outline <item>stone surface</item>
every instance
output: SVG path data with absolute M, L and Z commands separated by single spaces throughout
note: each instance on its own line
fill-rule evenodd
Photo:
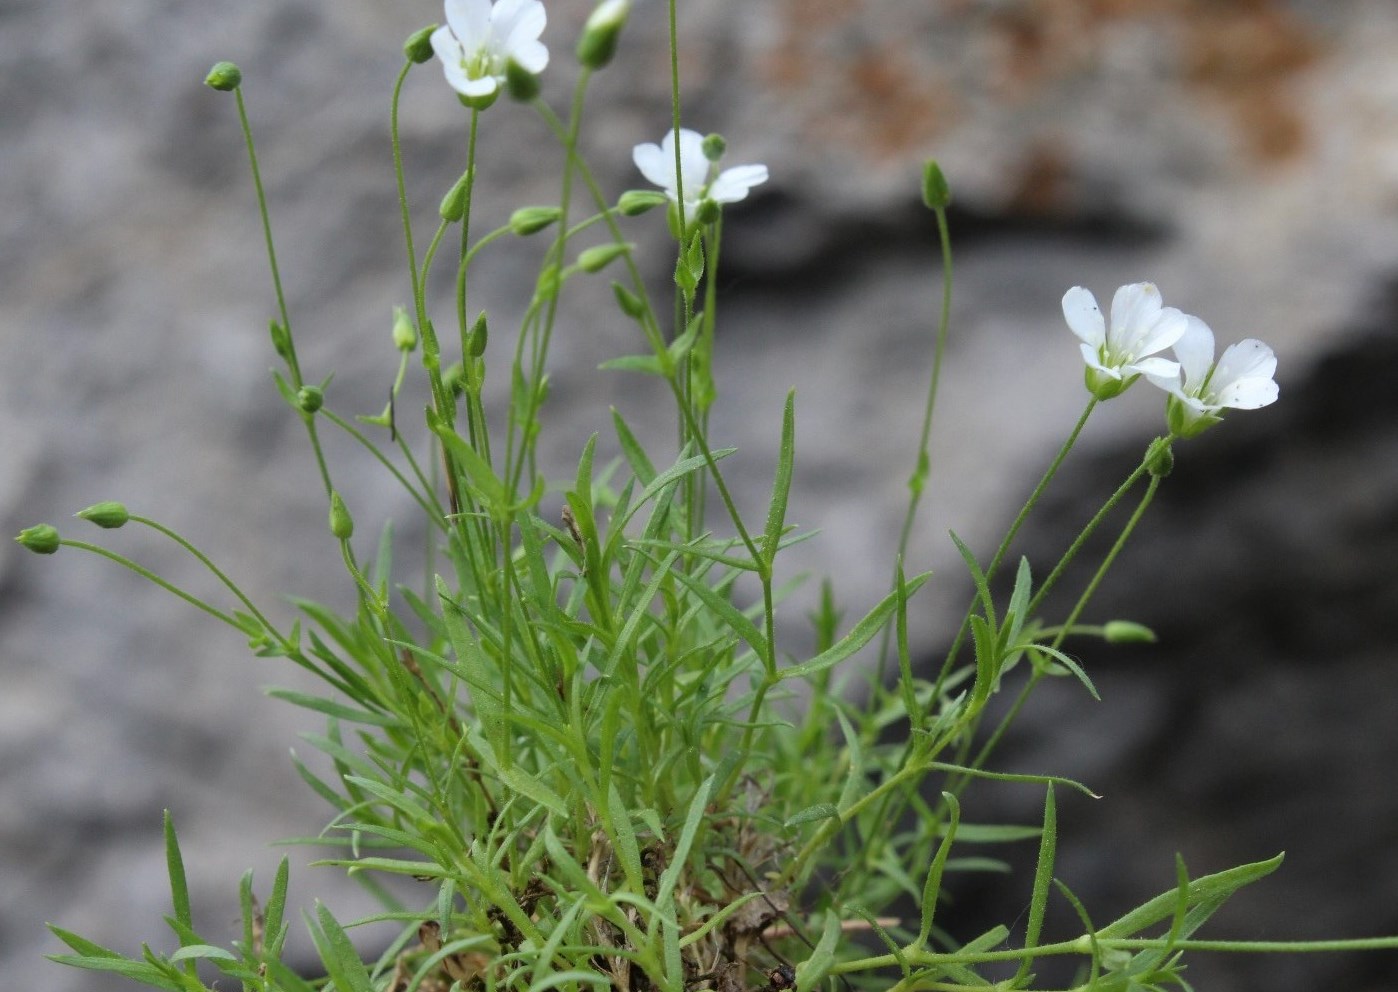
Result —
M 850 613 L 879 596 L 897 535 L 937 305 L 935 234 L 915 195 L 921 158 L 936 154 L 953 182 L 957 283 L 931 490 L 913 556 L 939 571 L 914 634 L 933 653 L 964 599 L 946 529 L 988 550 L 1083 405 L 1077 352 L 1057 310 L 1063 290 L 1149 279 L 1228 339 L 1256 334 L 1277 346 L 1284 402 L 1193 442 L 1098 609 L 1155 623 L 1167 643 L 1151 652 L 1085 654 L 1108 700 L 1100 708 L 1054 685 L 1003 760 L 1089 778 L 1109 799 L 1067 810 L 1062 875 L 1112 907 L 1169 885 L 1175 849 L 1200 873 L 1289 848 L 1293 863 L 1229 923 L 1243 937 L 1394 932 L 1391 785 L 1395 515 L 1393 285 L 1398 254 L 1398 10 L 1388 0 L 1100 0 L 776 1 L 748 7 L 708 0 L 683 5 L 688 125 L 726 134 L 734 161 L 766 161 L 774 180 L 726 219 L 718 438 L 738 445 L 739 501 L 761 512 L 784 389 L 797 388 L 799 458 L 792 518 L 823 531 L 798 564 L 837 576 Z M 242 64 L 302 358 L 316 376 L 333 371 L 336 409 L 377 413 L 391 375 L 390 307 L 406 299 L 385 122 L 401 37 L 441 15 L 433 3 L 153 0 L 117 5 L 9 0 L 0 18 L 0 442 L 0 518 L 10 533 L 45 518 L 77 537 L 70 512 L 115 497 L 189 535 L 264 603 L 287 591 L 345 602 L 304 437 L 271 390 L 265 323 L 274 310 L 232 101 L 199 85 L 210 63 L 228 57 Z M 299 787 L 285 752 L 315 721 L 257 693 L 296 674 L 247 657 L 220 627 L 103 562 L 68 552 L 42 562 L 6 544 L 0 575 L 0 971 L 14 987 L 91 990 L 111 983 L 44 963 L 48 919 L 129 951 L 157 935 L 166 905 L 158 811 L 170 806 L 181 828 L 202 924 L 232 927 L 236 878 L 249 865 L 266 881 L 278 856 L 265 842 L 318 829 L 324 813 Z M 564 467 L 614 403 L 658 439 L 668 434 L 643 383 L 592 369 L 638 343 L 595 286 L 557 336 L 549 459 Z M 628 149 L 667 128 L 662 4 L 637 9 L 620 58 L 594 85 L 590 158 L 609 193 L 634 185 Z M 1138 390 L 1102 410 L 1027 548 L 1051 556 L 1158 429 L 1158 401 Z M 420 231 L 459 170 L 465 134 L 460 109 L 429 67 L 410 77 L 402 125 Z M 482 229 L 520 202 L 548 202 L 556 155 L 541 124 L 505 103 L 485 116 Z M 1383 988 L 1391 957 L 1280 964 L 1199 958 L 1195 987 Z M 532 280 L 533 246 L 510 244 L 483 256 L 474 280 L 498 350 Z M 331 458 L 361 528 L 411 509 L 369 461 L 336 439 Z M 213 596 L 189 557 L 135 529 L 108 535 L 114 547 Z M 572 39 L 586 4 L 552 4 L 547 98 L 563 106 Z M 632 226 L 648 251 L 665 247 L 651 218 Z M 310 869 L 297 870 L 298 895 L 323 894 Z M 354 915 L 354 892 L 328 895 L 341 915 Z M 1032 818 L 1035 804 L 1009 796 L 1005 808 Z

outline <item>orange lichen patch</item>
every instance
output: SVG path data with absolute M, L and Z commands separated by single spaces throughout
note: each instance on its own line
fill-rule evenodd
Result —
M 1052 217 L 1069 211 L 1072 174 L 1072 159 L 1059 144 L 1049 139 L 1041 139 L 1030 146 L 1016 174 L 1007 199 L 1008 204 L 1015 214 L 1030 217 Z
M 850 85 L 839 105 L 846 124 L 853 124 L 859 140 L 878 158 L 890 158 L 909 150 L 923 148 L 955 118 L 955 105 L 948 86 L 927 69 L 916 67 L 902 50 L 890 45 L 864 51 L 847 66 L 847 75 Z
M 1233 120 L 1247 150 L 1256 158 L 1267 162 L 1288 159 L 1303 151 L 1306 141 L 1306 125 L 1292 94 L 1293 80 L 1316 63 L 1322 51 L 1321 45 L 1290 12 L 1267 0 L 1234 0 L 1230 3 L 1193 0 L 1194 16 L 1185 19 L 1185 68 L 1187 80 L 1209 98 L 1220 101 Z

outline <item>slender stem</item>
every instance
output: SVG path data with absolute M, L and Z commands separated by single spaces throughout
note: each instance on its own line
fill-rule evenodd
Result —
M 905 560 L 918 508 L 930 476 L 930 442 L 935 409 L 948 334 L 953 281 L 952 251 L 945 208 L 935 208 L 943 270 L 941 302 L 928 387 L 924 407 L 924 412 L 913 473 L 909 480 L 910 496 L 899 539 L 896 560 L 900 563 Z M 881 688 L 884 684 L 891 630 L 886 626 L 881 636 L 876 686 Z
M 397 192 L 404 232 L 411 286 L 415 305 L 418 299 L 419 280 L 410 213 L 406 190 L 404 170 L 399 128 L 399 110 L 402 88 L 414 63 L 408 59 L 400 71 L 393 88 L 390 111 L 390 131 Z M 418 313 L 418 324 L 423 323 L 424 314 Z
M 153 529 L 174 541 L 200 561 L 215 577 L 239 599 L 253 616 L 279 641 L 286 643 L 285 639 L 276 628 L 262 613 L 244 592 L 205 554 L 178 533 L 154 520 L 137 514 L 131 514 L 129 518 L 131 522 L 141 524 Z
M 125 567 L 206 613 L 222 621 L 235 629 L 244 631 L 235 618 L 221 611 L 164 579 L 150 570 L 123 556 L 103 547 L 78 540 L 64 539 L 59 544 L 99 555 Z

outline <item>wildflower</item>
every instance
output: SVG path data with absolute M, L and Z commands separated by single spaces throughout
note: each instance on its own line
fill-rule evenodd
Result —
M 492 5 L 489 0 L 445 0 L 446 25 L 435 29 L 430 38 L 432 47 L 443 66 L 446 79 L 467 106 L 482 110 L 494 101 L 512 63 L 533 76 L 541 73 L 547 65 L 549 52 L 539 38 L 546 24 L 546 11 L 540 0 L 500 0 Z
M 647 180 L 662 188 L 671 202 L 678 204 L 683 185 L 685 218 L 695 218 L 703 201 L 719 204 L 743 200 L 751 188 L 766 181 L 769 176 L 767 166 L 758 164 L 741 165 L 724 170 L 711 179 L 715 166 L 705 154 L 705 138 L 693 130 L 680 129 L 678 133 L 680 170 L 676 176 L 675 130 L 668 132 L 659 144 L 645 143 L 636 146 L 633 151 L 633 161 Z
M 1176 343 L 1184 333 L 1188 317 L 1176 308 L 1163 307 L 1159 291 L 1153 283 L 1137 283 L 1120 287 L 1113 297 L 1109 325 L 1105 324 L 1093 294 L 1082 287 L 1073 287 L 1063 296 L 1062 309 L 1069 327 L 1081 340 L 1080 346 L 1086 366 L 1085 379 L 1088 390 L 1099 400 L 1109 399 L 1123 392 L 1143 374 L 1167 378 L 1178 373 L 1178 363 L 1152 355 Z
M 1218 360 L 1214 362 L 1215 342 L 1213 332 L 1203 320 L 1190 316 L 1184 333 L 1173 346 L 1179 367 L 1170 375 L 1147 374 L 1151 381 L 1171 395 L 1167 403 L 1167 422 L 1172 432 L 1181 437 L 1194 436 L 1221 420 L 1220 411 L 1226 408 L 1256 410 L 1277 400 L 1279 390 L 1274 378 L 1277 363 L 1273 350 L 1260 340 L 1246 339 L 1229 346 Z
M 577 46 L 576 53 L 580 64 L 591 70 L 600 69 L 610 62 L 615 53 L 619 36 L 630 12 L 631 0 L 603 0 L 588 18 Z

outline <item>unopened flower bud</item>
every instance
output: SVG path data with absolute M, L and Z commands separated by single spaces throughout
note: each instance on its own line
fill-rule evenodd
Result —
M 473 169 L 467 169 L 442 199 L 439 208 L 439 215 L 448 222 L 456 222 L 461 220 L 465 212 L 467 193 L 473 177 Z
M 484 354 L 488 341 L 488 324 L 486 311 L 481 311 L 468 336 L 467 343 L 467 352 L 470 357 L 479 358 Z
M 640 319 L 645 311 L 644 302 L 634 293 L 618 282 L 612 282 L 612 288 L 619 307 L 625 315 L 634 319 Z
M 27 549 L 39 554 L 54 554 L 60 545 L 60 537 L 58 531 L 52 525 L 42 524 L 23 529 L 15 540 Z
M 717 164 L 726 152 L 726 140 L 720 135 L 715 132 L 704 137 L 701 143 L 701 148 L 707 161 Z
M 303 413 L 313 414 L 323 407 L 324 395 L 322 388 L 314 385 L 305 385 L 298 390 L 296 396 L 296 405 Z
M 222 61 L 215 64 L 206 76 L 205 84 L 216 90 L 225 92 L 237 89 L 241 82 L 242 76 L 241 71 L 236 64 L 226 61 Z
M 130 516 L 127 509 L 122 503 L 113 501 L 96 503 L 77 513 L 77 517 L 91 522 L 105 529 L 113 529 L 121 527 L 128 522 Z
M 562 216 L 560 208 L 543 206 L 532 206 L 516 209 L 509 218 L 509 225 L 513 233 L 520 236 L 528 236 L 543 230 L 557 221 Z
M 939 165 L 936 160 L 929 159 L 924 165 L 922 187 L 922 195 L 924 204 L 930 209 L 935 210 L 945 209 L 951 202 L 951 193 L 946 179 Z
M 329 516 L 329 528 L 333 536 L 342 541 L 347 541 L 352 537 L 354 528 L 353 521 L 343 501 L 338 492 L 332 492 Z
M 1172 447 L 1172 439 L 1168 437 L 1160 437 L 1152 441 L 1147 451 L 1145 458 L 1146 467 L 1151 476 L 1158 479 L 1167 477 L 1171 473 L 1174 463 Z
M 527 102 L 533 100 L 538 94 L 540 90 L 540 84 L 539 77 L 525 68 L 513 59 L 507 61 L 505 73 L 505 86 L 511 97 L 519 102 Z
M 409 36 L 403 47 L 404 54 L 413 64 L 423 64 L 430 60 L 434 54 L 429 38 L 436 29 L 437 25 L 433 24 L 423 28 Z
M 608 64 L 614 56 L 620 34 L 628 18 L 631 4 L 629 0 L 604 0 L 594 10 L 586 22 L 576 49 L 576 55 L 580 64 L 586 68 L 596 70 Z
M 1106 642 L 1119 644 L 1132 643 L 1155 643 L 1157 639 L 1155 633 L 1149 628 L 1139 623 L 1123 620 L 1115 620 L 1105 623 L 1103 630 L 1103 635 Z
M 700 224 L 711 224 L 716 222 L 721 214 L 721 205 L 715 200 L 706 197 L 698 205 L 694 218 Z
M 664 193 L 652 190 L 630 190 L 621 194 L 619 198 L 617 208 L 619 212 L 626 216 L 638 216 L 656 207 L 667 203 L 667 198 Z
M 275 351 L 279 357 L 289 360 L 292 350 L 290 335 L 286 328 L 274 319 L 269 321 L 269 332 Z
M 590 273 L 596 273 L 605 267 L 618 257 L 630 251 L 634 246 L 630 243 L 617 243 L 613 242 L 588 248 L 581 252 L 578 257 L 577 264 L 583 270 Z
M 410 352 L 415 349 L 418 341 L 417 331 L 411 319 L 404 308 L 400 306 L 395 306 L 392 330 L 392 337 L 394 345 L 399 351 Z
M 465 371 L 461 362 L 454 362 L 445 369 L 442 375 L 443 386 L 456 397 L 464 394 L 465 382 Z

